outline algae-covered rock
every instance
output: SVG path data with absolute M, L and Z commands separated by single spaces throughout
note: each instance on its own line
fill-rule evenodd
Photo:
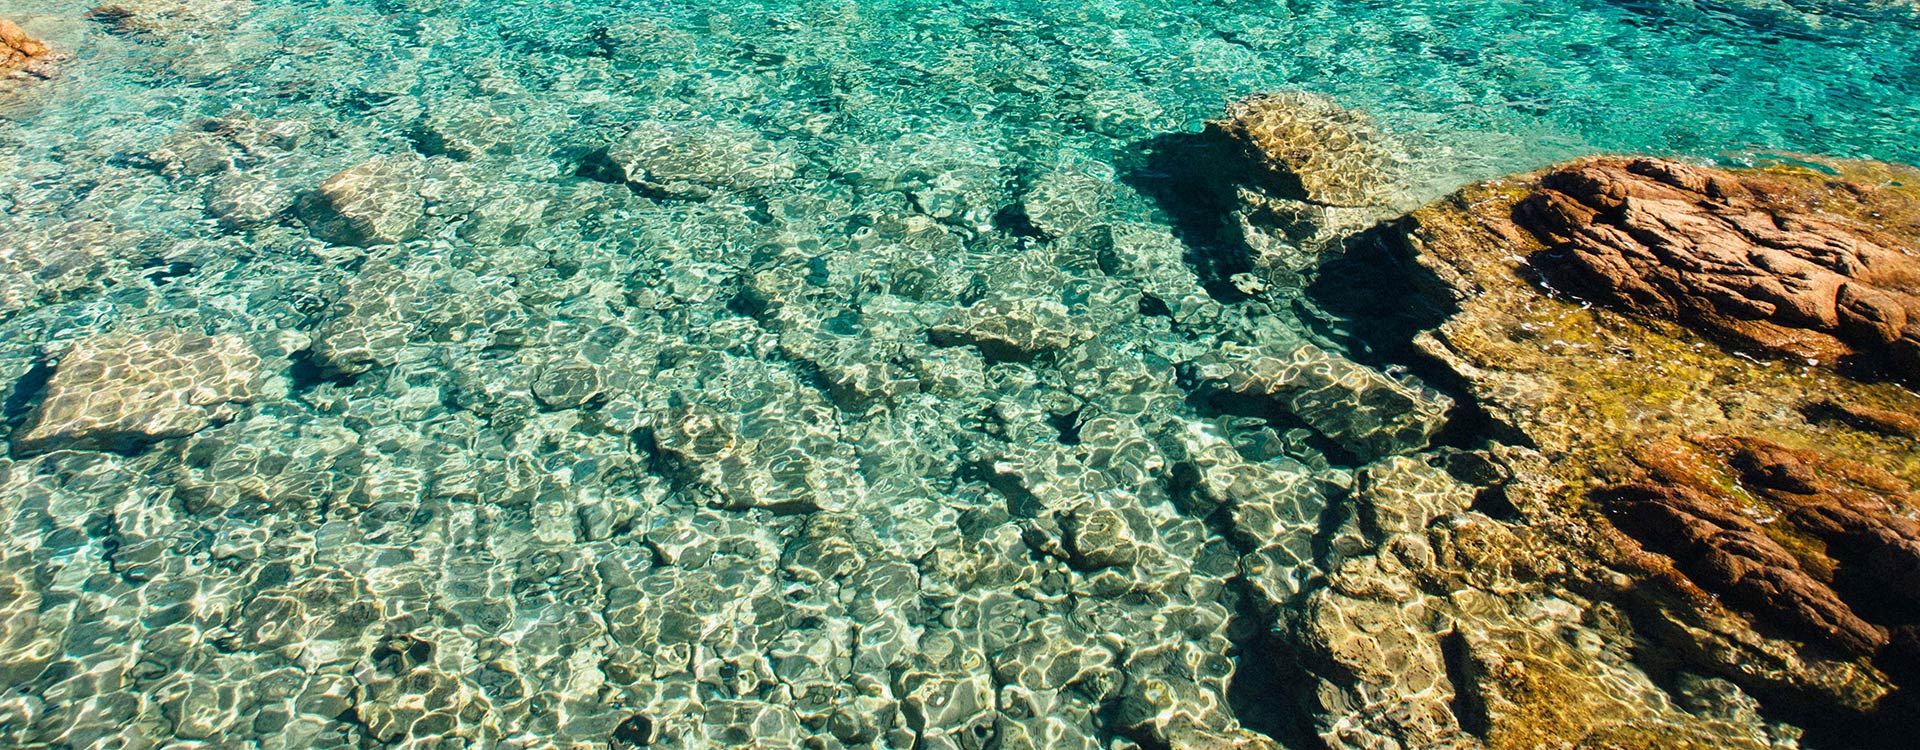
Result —
M 1313 591 L 1286 633 L 1318 682 L 1316 719 L 1322 739 L 1332 748 L 1421 747 L 1513 749 L 1548 747 L 1684 747 L 1769 748 L 1791 743 L 1796 734 L 1746 715 L 1729 720 L 1680 709 L 1651 675 L 1630 657 L 1635 634 L 1612 603 L 1587 599 L 1563 584 L 1588 572 L 1579 550 L 1547 531 L 1497 520 L 1470 508 L 1478 488 L 1456 481 L 1447 469 L 1410 457 L 1391 457 L 1363 469 L 1354 491 L 1364 528 L 1365 549 L 1330 570 L 1326 587 Z M 1714 704 L 1723 707 L 1750 700 L 1729 685 Z
M 233 416 L 233 404 L 254 398 L 259 360 L 239 338 L 229 335 L 212 336 L 173 329 L 158 329 L 146 332 L 116 332 L 83 339 L 57 355 L 58 363 L 46 384 L 43 399 L 11 439 L 15 453 L 60 449 L 127 450 L 155 440 L 189 435 Z

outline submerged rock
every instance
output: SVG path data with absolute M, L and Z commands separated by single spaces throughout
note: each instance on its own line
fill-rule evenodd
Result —
M 687 122 L 644 122 L 596 157 L 589 166 L 596 177 L 610 182 L 623 183 L 644 194 L 658 198 L 682 200 L 706 200 L 717 191 L 737 191 L 766 186 L 795 175 L 796 165 L 792 157 L 777 145 L 745 126 L 711 120 Z
M 340 172 L 326 180 L 315 193 L 302 202 L 301 213 L 316 236 L 337 244 L 364 246 L 395 244 L 422 237 L 426 219 L 425 182 L 426 162 L 416 155 L 378 157 Z
M 1208 134 L 1223 143 L 1239 162 L 1225 167 L 1244 182 L 1235 189 L 1233 220 L 1254 268 L 1294 274 L 1310 271 L 1321 255 L 1335 249 L 1347 237 L 1397 213 L 1395 186 L 1402 170 L 1397 145 L 1363 112 L 1342 107 L 1326 96 L 1299 91 L 1283 91 L 1253 95 L 1230 105 L 1224 117 L 1207 123 Z
M 273 223 L 296 205 L 297 197 L 280 182 L 253 174 L 238 172 L 228 172 L 211 180 L 204 192 L 207 213 L 226 227 L 236 229 L 255 228 Z
M 1257 183 L 1278 196 L 1324 206 L 1362 207 L 1376 205 L 1391 183 L 1395 166 L 1391 150 L 1385 146 L 1385 137 L 1364 113 L 1342 107 L 1327 97 L 1295 90 L 1253 95 L 1229 105 L 1224 118 L 1210 122 L 1209 127 L 1225 134 L 1244 149 Z
M 1024 297 L 1010 298 L 996 296 L 983 300 L 955 313 L 932 329 L 933 340 L 939 345 L 973 345 L 990 360 L 1029 360 L 1039 354 L 1066 349 L 1093 336 L 1084 323 L 1074 319 L 1063 305 L 1052 301 Z
M 255 9 L 251 0 L 111 0 L 90 10 L 86 17 L 103 24 L 116 34 L 161 37 L 205 31 L 215 26 L 234 22 Z
M 151 331 L 102 334 L 79 341 L 60 354 L 41 401 L 11 439 L 15 453 L 62 449 L 128 450 L 156 440 L 192 434 L 233 416 L 233 403 L 244 403 L 254 398 L 259 358 L 238 338 L 230 335 L 212 336 L 171 328 Z
M 1397 380 L 1311 344 L 1301 343 L 1285 356 L 1267 356 L 1230 346 L 1200 361 L 1199 376 L 1236 397 L 1271 403 L 1364 460 L 1425 448 L 1434 433 L 1443 427 L 1452 399 L 1412 379 Z

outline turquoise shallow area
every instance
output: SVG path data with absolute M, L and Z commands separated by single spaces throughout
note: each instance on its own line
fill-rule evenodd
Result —
M 1316 747 L 1328 713 L 1281 632 L 1359 540 L 1353 507 L 1369 493 L 1469 498 L 1446 395 L 1368 352 L 1302 288 L 1311 264 L 1256 263 L 1193 135 L 1230 102 L 1255 92 L 1301 88 L 1370 114 L 1391 145 L 1391 185 L 1334 236 L 1479 180 L 1594 152 L 1650 152 L 1738 162 L 1776 151 L 1920 161 L 1920 10 L 1903 0 L 1703 2 L 666 2 L 629 0 L 168 0 L 0 0 L 0 12 L 61 52 L 53 77 L 0 87 L 0 670 L 0 746 L 42 748 L 1050 747 Z M 1309 258 L 1338 242 L 1284 236 L 1270 257 Z

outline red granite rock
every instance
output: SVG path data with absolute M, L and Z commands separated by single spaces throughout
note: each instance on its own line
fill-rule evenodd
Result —
M 30 36 L 20 27 L 10 20 L 0 19 L 0 79 L 22 72 L 32 75 L 44 63 L 52 57 L 52 51 L 46 45 Z
M 1707 590 L 1718 592 L 1779 625 L 1850 652 L 1871 654 L 1887 643 L 1887 633 L 1859 617 L 1832 588 L 1804 570 L 1794 555 L 1723 501 L 1685 487 L 1633 484 L 1609 488 L 1598 494 L 1616 523 L 1654 550 L 1674 558 L 1681 570 Z
M 1677 322 L 1744 351 L 1830 362 L 1847 359 L 1910 381 L 1920 370 L 1920 256 L 1915 256 L 1912 239 L 1821 211 L 1790 192 L 1800 186 L 1760 173 L 1737 173 L 1645 158 L 1600 160 L 1573 165 L 1545 175 L 1537 191 L 1517 207 L 1514 218 L 1550 247 L 1533 261 L 1561 291 L 1640 316 Z M 1834 184 L 1830 190 L 1871 195 L 1872 185 Z

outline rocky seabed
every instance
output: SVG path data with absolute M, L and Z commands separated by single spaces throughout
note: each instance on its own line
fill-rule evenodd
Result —
M 184 88 L 243 85 L 286 102 L 269 112 L 179 113 L 167 133 L 107 124 L 85 141 L 38 142 L 0 120 L 0 417 L 0 744 L 25 748 L 1238 748 L 1797 748 L 1804 733 L 1903 722 L 1916 602 L 1869 597 L 1860 574 L 1916 580 L 1914 409 L 1897 376 L 1917 351 L 1913 224 L 1796 219 L 1784 180 L 1658 160 L 1600 162 L 1466 188 L 1514 212 L 1476 214 L 1464 197 L 1406 214 L 1417 146 L 1327 96 L 1287 91 L 1244 98 L 1183 143 L 1214 225 L 1199 243 L 1108 159 L 1066 141 L 1023 152 L 858 119 L 867 90 L 841 91 L 847 116 L 790 104 L 703 111 L 665 93 L 731 81 L 624 77 L 608 61 L 668 62 L 709 41 L 642 21 L 598 28 L 576 64 L 535 72 L 469 59 L 454 88 L 430 96 L 366 64 L 361 33 L 456 39 L 428 0 L 394 0 L 294 42 L 300 61 L 281 61 L 250 26 L 287 9 L 248 1 L 124 0 L 0 24 L 0 109 L 25 121 L 97 93 L 87 38 L 147 50 L 129 76 Z M 1566 386 L 1517 309 L 1633 340 L 1576 364 L 1589 374 L 1680 345 L 1723 391 L 1597 404 L 1588 422 L 1547 418 Z M 1725 392 L 1787 372 L 1846 386 L 1749 420 Z M 1627 432 L 1622 424 L 1702 399 L 1719 403 L 1710 435 Z M 1141 135 L 1166 127 L 1129 101 L 1075 116 Z M 1371 303 L 1424 319 L 1383 333 L 1347 320 Z M 596 89 L 657 86 L 650 109 L 600 104 Z M 1536 250 L 1542 262 L 1503 276 L 1497 259 Z M 1767 507 L 1798 513 L 1792 534 L 1757 518 Z M 324 63 L 359 72 L 351 85 L 311 78 Z

